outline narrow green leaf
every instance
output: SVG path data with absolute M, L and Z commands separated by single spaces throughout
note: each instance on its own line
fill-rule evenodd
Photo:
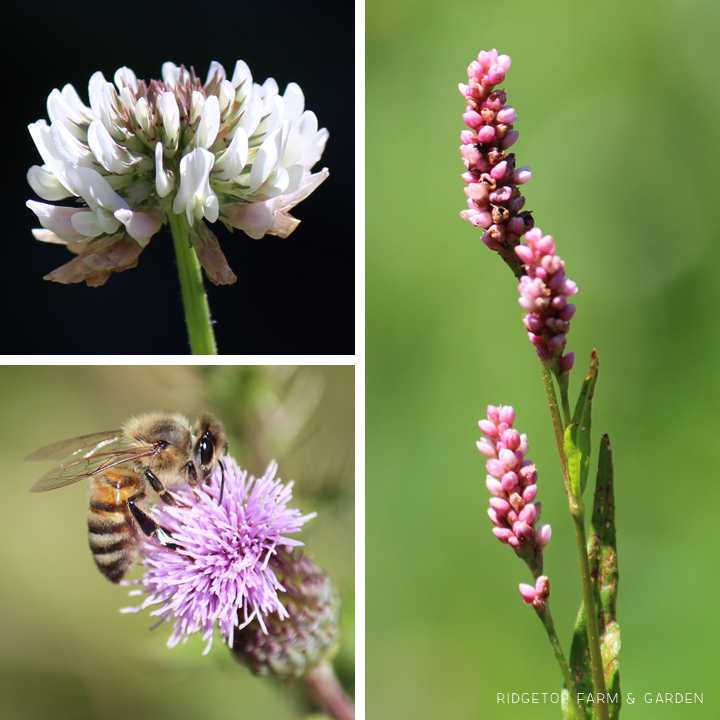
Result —
M 608 706 L 610 719 L 615 720 L 619 717 L 621 695 L 620 688 L 618 657 L 620 649 L 620 632 L 616 617 L 616 605 L 619 579 L 617 555 L 612 455 L 608 436 L 604 435 L 601 441 L 588 551 L 591 575 L 594 583 L 603 666 L 609 702 Z M 584 606 L 581 605 L 575 626 L 569 664 L 579 693 L 592 693 L 593 689 Z M 566 701 L 563 705 L 563 713 L 566 720 L 575 720 L 574 710 Z M 589 711 L 585 720 L 591 720 L 592 715 Z
M 617 695 L 617 704 L 610 705 L 610 719 L 618 718 L 620 707 L 620 686 L 618 657 L 620 649 L 620 632 L 616 617 L 616 607 L 619 579 L 615 519 L 614 478 L 611 447 L 608 435 L 603 435 L 599 455 L 598 470 L 591 525 L 591 531 L 588 547 L 591 574 L 596 588 L 596 601 L 602 654 L 607 691 L 611 698 Z
M 566 429 L 564 435 L 564 450 L 567 462 L 567 469 L 573 496 L 577 499 L 581 498 L 587 483 L 591 449 L 591 421 L 592 401 L 597 381 L 599 364 L 597 353 L 594 349 L 591 356 L 590 371 L 584 382 L 570 425 Z

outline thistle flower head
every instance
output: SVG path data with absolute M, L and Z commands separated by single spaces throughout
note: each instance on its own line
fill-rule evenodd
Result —
M 556 253 L 553 237 L 543 236 L 540 228 L 534 228 L 525 235 L 526 244 L 516 247 L 515 252 L 524 264 L 526 274 L 521 278 L 519 286 L 520 297 L 519 302 L 526 314 L 522 317 L 531 342 L 536 348 L 538 356 L 544 361 L 551 363 L 556 371 L 570 371 L 574 362 L 574 352 L 563 354 L 571 320 L 576 311 L 576 305 L 568 303 L 568 298 L 578 292 L 577 284 L 565 277 L 565 264 Z
M 460 150 L 466 170 L 462 177 L 467 184 L 465 190 L 469 209 L 460 212 L 462 218 L 485 230 L 481 239 L 491 249 L 498 252 L 514 271 L 518 271 L 519 265 L 512 249 L 519 241 L 519 237 L 534 226 L 531 212 L 522 210 L 525 200 L 518 188 L 532 177 L 529 167 L 516 168 L 515 154 L 506 152 L 518 139 L 519 133 L 512 128 L 518 117 L 513 107 L 506 105 L 506 90 L 495 90 L 495 86 L 503 81 L 511 63 L 508 55 L 498 55 L 496 49 L 488 52 L 482 51 L 468 68 L 468 84 L 459 84 L 459 89 L 468 104 L 462 119 L 469 129 L 462 132 Z
M 339 644 L 339 621 L 340 595 L 328 575 L 314 564 L 298 550 L 290 552 L 281 549 L 271 560 L 270 565 L 285 589 L 278 594 L 288 613 L 288 617 L 283 618 L 276 614 L 266 616 L 264 629 L 257 618 L 247 625 L 235 629 L 232 651 L 236 658 L 256 674 L 284 679 L 300 677 L 323 661 L 331 658 Z
M 479 426 L 485 437 L 477 442 L 478 449 L 487 458 L 486 467 L 488 474 L 485 484 L 492 495 L 488 514 L 494 526 L 493 532 L 500 541 L 511 546 L 519 557 L 525 561 L 536 578 L 542 573 L 542 554 L 551 537 L 550 525 L 538 524 L 541 512 L 541 504 L 534 502 L 537 494 L 537 469 L 525 456 L 528 451 L 528 443 L 526 434 L 521 435 L 513 427 L 515 414 L 512 406 L 487 407 L 487 420 L 479 420 Z
M 125 610 L 131 612 L 158 605 L 150 614 L 173 623 L 173 631 L 167 646 L 172 647 L 199 630 L 208 642 L 205 653 L 210 650 L 214 625 L 218 624 L 221 634 L 231 647 L 235 629 L 256 619 L 260 627 L 265 630 L 265 618 L 273 614 L 284 619 L 289 614 L 278 595 L 284 588 L 273 570 L 271 561 L 281 548 L 290 548 L 304 543 L 285 536 L 298 532 L 304 523 L 315 515 L 302 516 L 300 511 L 286 507 L 291 495 L 292 482 L 284 486 L 275 476 L 277 467 L 273 462 L 261 479 L 249 478 L 230 458 L 213 473 L 210 485 L 201 488 L 183 487 L 173 495 L 177 505 L 159 504 L 154 510 L 155 521 L 169 532 L 177 549 L 172 550 L 152 540 L 146 540 L 141 551 L 142 563 L 146 570 L 140 582 L 144 587 L 133 594 L 147 593 L 147 597 L 139 607 Z M 225 476 L 222 501 L 218 503 L 223 471 Z
M 262 85 L 254 84 L 248 65 L 239 60 L 230 80 L 221 64 L 213 61 L 204 85 L 191 70 L 165 62 L 161 80 L 141 81 L 126 67 L 119 69 L 110 84 L 99 71 L 91 77 L 88 91 L 90 107 L 85 106 L 72 84 L 51 92 L 47 103 L 50 125 L 43 119 L 28 126 L 44 164 L 30 168 L 27 181 L 41 198 L 52 202 L 75 196 L 83 205 L 70 207 L 27 201 L 43 227 L 33 231 L 36 240 L 64 244 L 78 257 L 45 277 L 65 284 L 84 281 L 90 286 L 102 285 L 111 274 L 136 266 L 139 254 L 171 214 L 179 216 L 189 229 L 191 242 L 209 279 L 218 285 L 236 281 L 212 231 L 202 221 L 220 221 L 230 229 L 239 228 L 255 239 L 269 233 L 286 238 L 300 222 L 288 213 L 329 175 L 327 169 L 311 175 L 310 170 L 319 160 L 329 135 L 311 111 L 304 110 L 304 97 L 299 85 L 290 82 L 282 96 L 272 77 Z

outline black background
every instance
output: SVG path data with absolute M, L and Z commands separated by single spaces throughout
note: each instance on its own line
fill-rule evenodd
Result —
M 234 285 L 216 287 L 205 280 L 220 354 L 354 354 L 354 3 L 297 2 L 133 2 L 20 4 L 3 10 L 4 83 L 3 126 L 4 239 L 2 256 L 4 285 L 0 351 L 4 354 L 189 354 L 189 350 L 170 230 L 165 225 L 141 254 L 136 268 L 112 275 L 104 286 L 64 285 L 43 280 L 43 276 L 74 257 L 65 247 L 35 241 L 30 229 L 41 226 L 25 201 L 37 198 L 25 180 L 29 166 L 43 164 L 26 126 L 47 116 L 46 101 L 51 90 L 72 83 L 86 105 L 88 79 L 99 69 L 110 82 L 118 67 L 129 66 L 139 79 L 160 79 L 163 61 L 193 66 L 203 83 L 212 59 L 222 63 L 231 78 L 237 58 L 246 60 L 257 83 L 274 76 L 282 94 L 288 82 L 296 81 L 304 91 L 306 106 L 331 133 L 326 149 L 315 171 L 327 166 L 331 177 L 291 212 L 302 222 L 287 240 L 269 236 L 254 241 L 240 231 L 229 233 L 219 222 L 211 226 L 238 280 Z

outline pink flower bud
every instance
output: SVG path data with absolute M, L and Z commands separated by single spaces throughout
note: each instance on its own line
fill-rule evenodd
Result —
M 510 511 L 511 507 L 509 502 L 503 499 L 495 497 L 492 497 L 489 502 L 491 507 L 496 511 L 498 517 L 503 517 Z
M 478 423 L 480 429 L 485 436 L 495 441 L 500 440 L 500 434 L 495 423 L 489 420 L 482 419 Z
M 518 464 L 517 459 L 515 455 L 512 451 L 506 449 L 499 452 L 499 459 L 505 467 L 507 471 L 513 470 Z
M 518 121 L 518 117 L 515 110 L 512 106 L 506 106 L 497 113 L 497 122 L 504 124 L 512 124 Z
M 526 604 L 532 604 L 535 599 L 536 599 L 538 594 L 534 587 L 526 584 L 520 584 L 519 589 L 523 599 Z
M 476 442 L 478 449 L 485 457 L 493 459 L 497 458 L 497 455 L 495 447 L 493 443 L 485 438 L 480 438 L 482 439 Z
M 501 482 L 503 489 L 507 492 L 511 492 L 517 487 L 518 483 L 518 476 L 513 472 L 508 472 L 502 476 Z
M 491 171 L 490 176 L 495 180 L 500 180 L 506 176 L 507 170 L 507 161 L 502 161 L 495 166 Z
M 484 144 L 490 144 L 494 142 L 496 136 L 496 132 L 494 127 L 490 125 L 486 125 L 478 129 L 477 134 L 478 142 Z
M 515 419 L 515 412 L 512 406 L 502 406 L 499 411 L 499 421 L 502 423 L 506 423 L 510 426 L 514 425 Z
M 498 480 L 488 475 L 486 479 L 486 486 L 489 492 L 493 495 L 499 497 L 504 497 L 506 494 L 502 485 Z
M 523 490 L 522 497 L 525 502 L 530 503 L 534 500 L 537 494 L 537 485 L 530 485 Z
M 535 520 L 536 512 L 535 506 L 532 504 L 528 504 L 520 513 L 518 518 L 520 522 L 525 523 L 528 525 L 532 525 Z
M 510 529 L 506 528 L 494 527 L 492 531 L 498 539 L 499 539 L 503 542 L 507 543 L 510 538 L 516 539 L 514 535 Z
M 513 180 L 516 185 L 520 185 L 524 184 L 529 181 L 532 177 L 532 173 L 529 166 L 523 166 L 515 171 L 513 174 Z
M 551 538 L 552 533 L 551 526 L 547 524 L 542 524 L 538 526 L 535 537 L 535 546 L 541 550 L 546 547 L 549 542 Z
M 574 364 L 575 356 L 574 352 L 571 351 L 562 356 L 561 361 L 561 367 L 564 372 L 569 372 L 572 368 Z
M 501 479 L 505 474 L 506 470 L 504 465 L 500 459 L 488 459 L 486 464 L 486 468 L 489 474 L 496 478 Z

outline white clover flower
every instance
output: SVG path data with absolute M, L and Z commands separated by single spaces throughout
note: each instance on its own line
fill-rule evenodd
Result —
M 29 200 L 26 204 L 35 212 L 43 228 L 32 231 L 37 240 L 65 244 L 77 257 L 45 277 L 61 283 L 85 282 L 91 286 L 102 285 L 112 273 L 134 267 L 143 248 L 173 213 L 186 225 L 193 248 L 209 279 L 216 284 L 228 284 L 237 280 L 210 229 L 203 223 L 221 221 L 228 229 L 237 228 L 256 239 L 268 234 L 287 237 L 299 222 L 287 212 L 328 177 L 327 168 L 313 174 L 309 171 L 320 160 L 329 132 L 319 128 L 315 113 L 304 109 L 304 97 L 299 85 L 290 82 L 282 96 L 274 79 L 255 85 L 247 64 L 239 60 L 229 81 L 221 64 L 212 62 L 204 86 L 193 72 L 169 62 L 162 66 L 163 81 L 139 81 L 129 68 L 118 69 L 111 84 L 97 71 L 89 81 L 89 107 L 85 106 L 72 85 L 51 92 L 47 103 L 50 124 L 41 119 L 28 128 L 45 164 L 31 167 L 26 179 L 42 199 L 53 202 L 76 196 L 84 204 L 77 207 L 58 206 Z

